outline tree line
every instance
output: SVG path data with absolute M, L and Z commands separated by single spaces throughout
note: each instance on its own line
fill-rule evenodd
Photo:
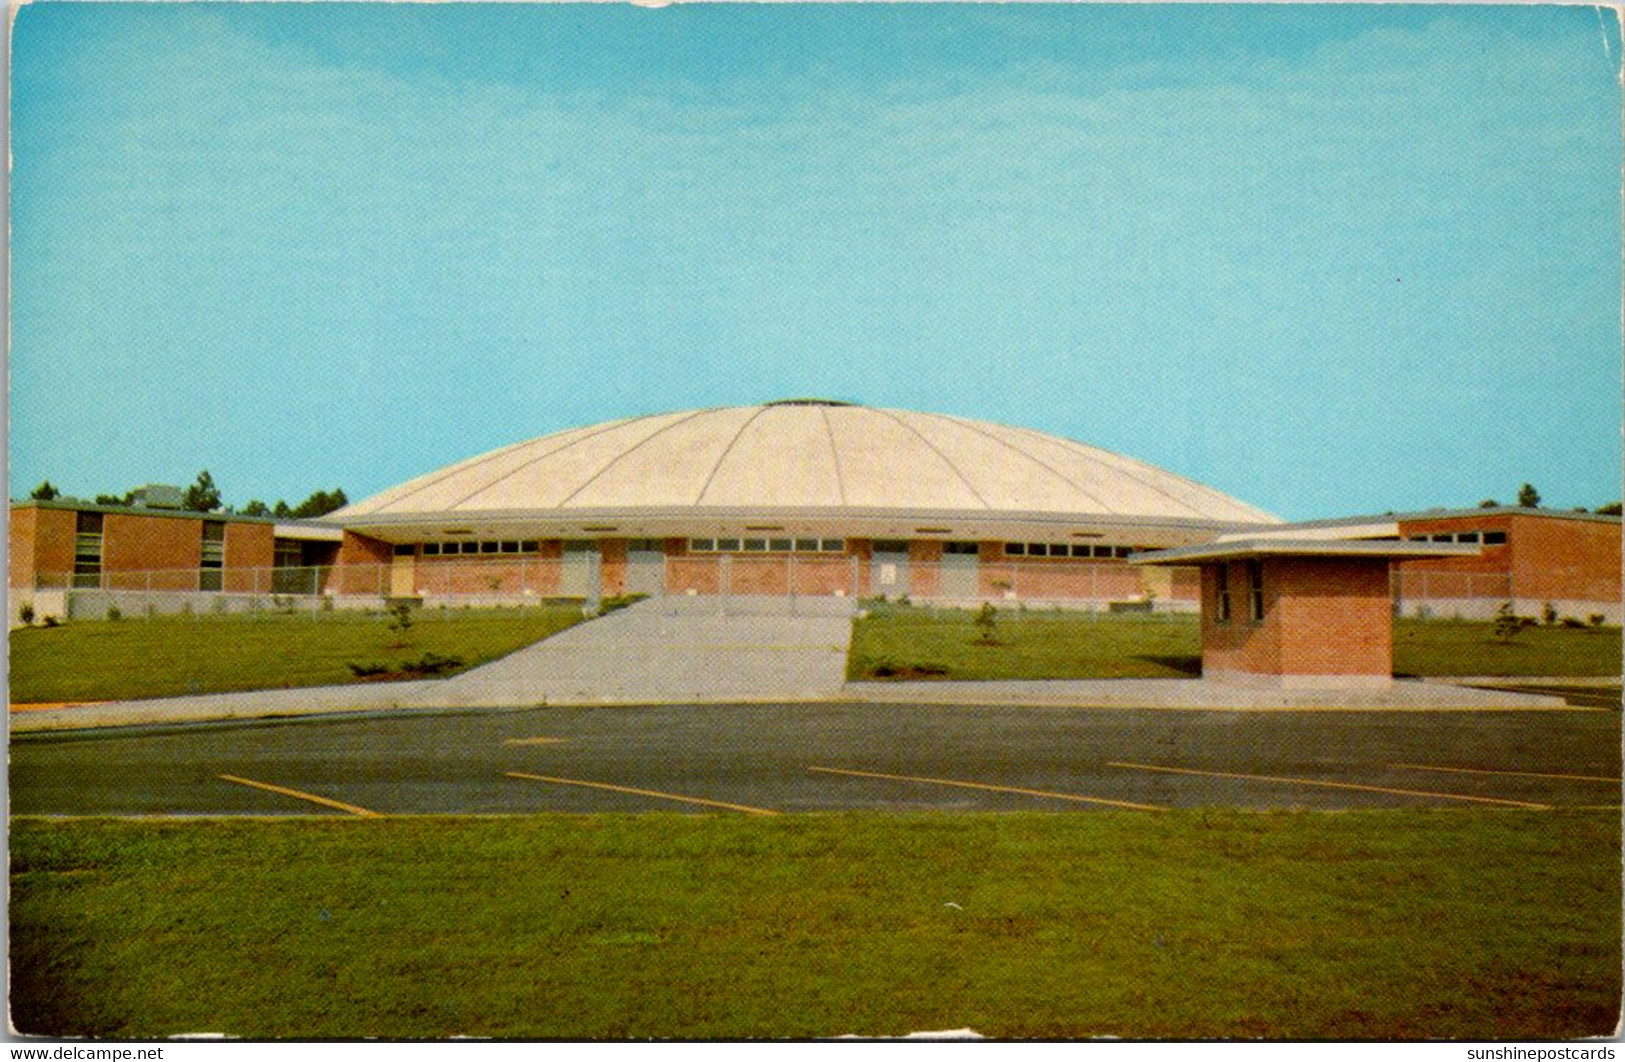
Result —
M 198 512 L 219 512 L 238 515 L 300 519 L 322 516 L 348 505 L 348 499 L 342 488 L 331 490 L 316 490 L 298 505 L 290 506 L 283 498 L 270 505 L 259 499 L 251 499 L 239 509 L 224 505 L 220 491 L 209 471 L 202 470 L 194 483 L 185 489 L 181 502 L 181 509 Z M 131 490 L 122 495 L 101 494 L 95 495 L 94 504 L 107 506 L 130 506 L 135 503 L 137 491 Z M 49 501 L 60 497 L 61 493 L 49 480 L 45 480 L 29 494 L 32 500 Z

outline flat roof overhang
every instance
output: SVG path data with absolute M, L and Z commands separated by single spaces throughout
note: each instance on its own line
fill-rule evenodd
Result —
M 279 523 L 274 525 L 273 534 L 275 538 L 302 541 L 342 542 L 343 528 L 334 526 L 318 526 L 307 524 L 297 524 Z
M 583 510 L 486 510 L 473 512 L 333 515 L 322 519 L 336 526 L 392 544 L 447 541 L 481 537 L 535 539 L 788 536 L 934 540 L 1083 542 L 1097 541 L 1148 547 L 1177 546 L 1209 541 L 1226 532 L 1270 528 L 1277 525 L 1236 523 L 1190 518 L 1087 513 L 906 510 L 860 507 L 798 508 L 781 507 L 733 508 L 648 507 Z
M 1128 559 L 1129 564 L 1190 566 L 1202 563 L 1275 557 L 1400 561 L 1414 559 L 1477 556 L 1481 550 L 1477 545 L 1393 541 L 1302 539 L 1258 537 L 1215 542 L 1133 554 Z

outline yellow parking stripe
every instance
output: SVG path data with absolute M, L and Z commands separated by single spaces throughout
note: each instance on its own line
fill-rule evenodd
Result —
M 544 745 L 564 743 L 566 739 L 551 737 L 532 737 L 528 738 L 510 738 L 503 741 L 504 746 L 521 746 Z
M 379 814 L 369 810 L 316 795 L 271 784 L 225 774 L 216 776 L 223 780 L 288 796 L 344 811 L 358 816 L 375 817 Z
M 662 792 L 621 786 L 606 783 L 542 776 L 520 772 L 504 772 L 508 777 L 546 782 L 554 784 L 587 787 L 714 807 L 760 815 L 779 815 L 777 811 Z
M 1394 788 L 1351 783 L 1343 783 L 1283 776 L 1272 776 L 1182 768 L 1121 762 L 1113 762 L 1106 765 L 1114 767 L 1158 772 L 1276 782 L 1318 787 L 1342 789 L 1494 804 L 1540 810 L 1551 810 L 1547 805 L 1496 798 Z
M 1396 763 L 1389 766 L 1396 768 L 1447 773 L 1499 775 L 1619 783 L 1622 779 L 1613 777 L 1531 772 L 1500 770 L 1458 768 Z
M 814 766 L 808 768 L 815 772 L 943 785 L 1000 792 L 1012 793 L 1148 811 L 1163 811 L 1164 807 L 1073 794 L 955 780 L 901 775 Z

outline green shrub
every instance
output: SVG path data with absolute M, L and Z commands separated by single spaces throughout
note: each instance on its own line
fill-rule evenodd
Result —
M 54 628 L 60 626 L 60 622 L 57 616 L 51 615 L 45 615 L 42 620 L 43 626 L 47 628 Z
M 21 622 L 25 625 L 31 626 L 35 617 L 35 611 L 31 603 L 25 603 L 20 606 L 18 615 Z
M 649 595 L 645 593 L 632 593 L 626 594 L 609 596 L 602 599 L 599 610 L 597 615 L 602 616 L 614 611 L 625 608 L 639 601 L 646 599 Z
M 123 617 L 122 611 L 115 605 L 110 605 L 107 609 L 105 618 L 109 621 L 115 622 L 120 621 Z
M 980 644 L 991 645 L 998 644 L 996 633 L 996 627 L 997 611 L 991 602 L 984 602 L 974 618 L 974 622 L 980 632 L 977 640 Z

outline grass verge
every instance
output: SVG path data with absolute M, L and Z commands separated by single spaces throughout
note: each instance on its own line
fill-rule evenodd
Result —
M 968 1027 L 998 1037 L 1557 1038 L 1610 1034 L 1619 1013 L 1621 956 L 1620 827 L 1617 813 L 1396 810 L 1335 813 L 844 815 L 764 819 L 673 815 L 432 819 L 147 822 L 16 820 L 11 837 L 12 1020 L 22 1033 L 147 1038 L 207 1030 L 251 1037 L 802 1037 Z
M 222 615 L 72 622 L 55 628 L 26 628 L 10 633 L 10 696 L 13 703 L 110 700 L 357 682 L 349 663 L 392 665 L 421 660 L 425 654 L 462 659 L 465 667 L 495 659 L 564 629 L 583 618 L 578 605 L 516 609 L 426 610 L 415 613 L 412 625 L 405 631 L 391 628 L 388 615 L 343 611 L 296 614 Z
M 855 622 L 847 676 L 857 680 L 937 678 L 958 679 L 1179 678 L 1200 675 L 1200 635 L 1195 615 L 1090 613 L 1086 612 L 1000 610 L 996 615 L 989 640 L 971 611 L 891 605 L 868 606 L 868 614 Z
M 1149 678 L 1192 677 L 1200 674 L 1200 632 L 1195 615 L 1110 614 L 1056 611 L 999 611 L 989 644 L 971 611 L 882 604 L 855 623 L 847 677 L 858 680 L 939 678 L 964 680 Z M 1506 640 L 1496 635 L 1493 622 L 1399 619 L 1394 622 L 1394 666 L 1397 674 L 1427 676 L 1619 676 L 1621 669 L 1621 629 L 1617 628 L 1529 627 Z
M 1494 633 L 1494 623 L 1450 620 L 1396 620 L 1394 627 L 1394 661 L 1397 674 L 1432 676 L 1572 676 L 1619 677 L 1622 668 L 1621 627 L 1572 628 L 1557 626 L 1530 626 L 1503 640 Z

